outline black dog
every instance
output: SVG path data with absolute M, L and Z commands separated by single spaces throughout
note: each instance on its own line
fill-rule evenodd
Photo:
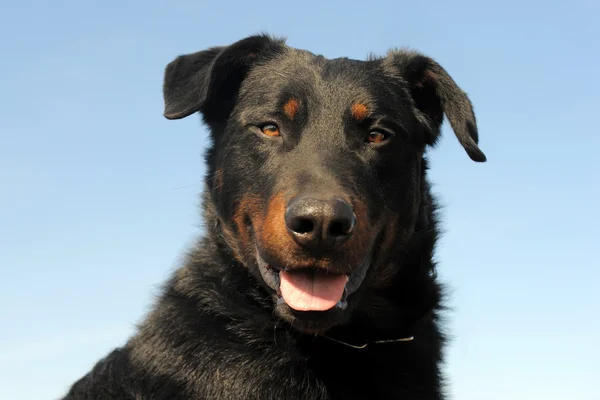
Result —
M 343 58 L 332 60 L 286 46 L 283 41 L 256 35 L 233 44 L 179 57 L 166 67 L 164 86 L 165 117 L 178 120 L 200 111 L 213 139 L 206 157 L 208 168 L 203 202 L 206 233 L 169 282 L 154 308 L 125 346 L 112 352 L 72 387 L 65 399 L 440 399 L 444 398 L 440 367 L 443 339 L 438 320 L 443 305 L 432 259 L 437 233 L 436 208 L 426 177 L 425 150 L 436 143 L 444 114 L 471 159 L 482 163 L 486 158 L 479 148 L 476 122 L 470 100 L 441 66 L 423 55 L 407 51 L 390 51 L 386 57 L 360 61 Z

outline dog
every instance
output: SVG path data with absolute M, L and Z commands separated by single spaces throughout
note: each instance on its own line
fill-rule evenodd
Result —
M 163 88 L 166 119 L 175 120 L 199 113 L 210 134 L 202 199 L 205 232 L 166 284 L 152 309 L 125 345 L 111 352 L 68 389 L 65 400 L 112 399 L 150 400 L 197 399 L 410 399 L 437 400 L 445 398 L 441 365 L 445 338 L 440 320 L 444 311 L 443 288 L 437 277 L 432 257 L 438 235 L 438 210 L 428 182 L 426 151 L 437 143 L 445 114 L 466 154 L 475 162 L 487 161 L 479 146 L 476 120 L 470 99 L 441 65 L 429 57 L 412 50 L 393 49 L 383 56 L 371 56 L 364 61 L 345 58 L 330 59 L 288 46 L 283 39 L 263 34 L 250 36 L 231 44 L 176 57 L 165 69 Z

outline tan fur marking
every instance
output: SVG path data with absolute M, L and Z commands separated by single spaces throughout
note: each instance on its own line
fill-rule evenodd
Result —
M 223 231 L 226 241 L 228 241 L 233 250 L 235 257 L 241 260 L 246 251 L 252 247 L 250 230 L 252 228 L 246 225 L 246 219 L 250 219 L 251 223 L 262 218 L 259 198 L 253 195 L 245 195 L 240 201 L 233 214 L 232 219 L 235 226 L 233 231 L 224 227 Z
M 277 252 L 281 252 L 285 249 L 293 246 L 293 242 L 290 237 L 287 231 L 284 217 L 286 206 L 286 200 L 284 194 L 275 194 L 269 204 L 267 214 L 260 228 L 260 234 L 261 240 L 270 248 Z
M 299 108 L 299 104 L 298 100 L 292 98 L 292 99 L 288 100 L 283 107 L 284 112 L 289 119 L 293 120 Z
M 352 105 L 351 109 L 351 113 L 354 119 L 358 121 L 362 121 L 363 120 L 367 117 L 369 112 L 368 108 L 365 104 L 361 103 L 356 103 Z

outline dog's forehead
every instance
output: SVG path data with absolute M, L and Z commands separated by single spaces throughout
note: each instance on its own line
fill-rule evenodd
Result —
M 273 98 L 278 93 L 282 93 L 314 99 L 318 98 L 325 99 L 329 103 L 339 103 L 348 106 L 347 102 L 368 101 L 377 92 L 376 88 L 381 80 L 381 75 L 371 61 L 363 61 L 346 58 L 328 59 L 320 55 L 316 55 L 307 51 L 288 48 L 284 53 L 275 58 L 256 66 L 249 74 L 241 89 L 242 96 L 250 92 L 261 95 L 263 99 Z

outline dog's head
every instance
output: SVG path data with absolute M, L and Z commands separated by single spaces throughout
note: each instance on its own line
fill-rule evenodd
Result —
M 164 84 L 165 116 L 170 119 L 180 119 L 199 111 L 210 129 L 213 143 L 208 155 L 208 184 L 224 238 L 237 258 L 271 294 L 278 314 L 301 331 L 322 331 L 348 320 L 366 286 L 384 285 L 391 273 L 382 269 L 412 235 L 421 202 L 423 152 L 436 143 L 445 114 L 465 151 L 474 161 L 483 162 L 486 158 L 479 148 L 475 117 L 469 99 L 442 67 L 431 59 L 415 52 L 391 51 L 386 57 L 360 61 L 348 59 L 329 59 L 286 46 L 282 41 L 265 36 L 252 36 L 226 47 L 218 47 L 179 57 L 167 66 Z

